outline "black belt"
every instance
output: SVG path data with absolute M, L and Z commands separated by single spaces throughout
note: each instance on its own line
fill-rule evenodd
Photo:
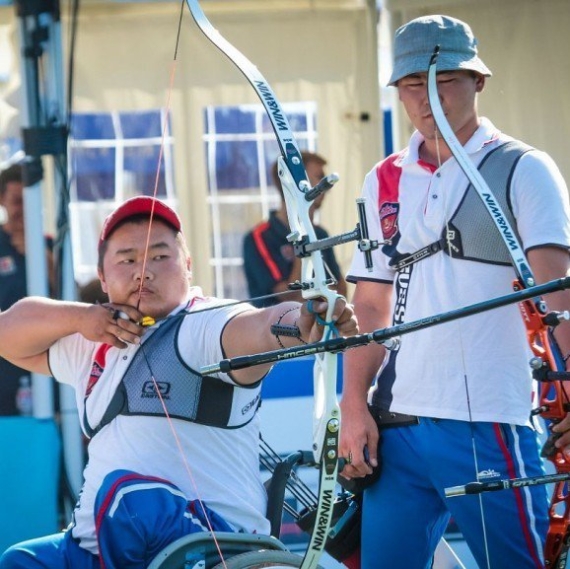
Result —
M 410 426 L 419 424 L 419 419 L 417 416 L 394 412 L 392 411 L 381 410 L 374 407 L 369 407 L 370 411 L 380 430 L 386 428 Z

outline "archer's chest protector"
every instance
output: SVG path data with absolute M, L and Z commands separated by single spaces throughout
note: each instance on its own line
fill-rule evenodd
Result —
M 510 189 L 511 179 L 519 159 L 532 148 L 518 141 L 509 141 L 490 151 L 483 159 L 478 169 L 491 190 L 491 194 L 485 194 L 492 214 L 494 202 L 499 204 L 508 223 L 515 233 L 514 235 L 502 224 L 503 218 L 498 216 L 499 230 L 477 192 L 470 183 L 467 188 L 459 205 L 444 228 L 440 239 L 413 253 L 392 252 L 390 265 L 399 270 L 420 260 L 441 251 L 455 258 L 502 265 L 512 265 L 506 242 L 517 240 L 521 242 L 516 230 L 516 221 L 513 214 L 510 199 Z M 380 204 L 383 203 L 382 188 L 380 188 Z
M 94 428 L 89 426 L 86 416 L 84 416 L 84 426 L 89 436 L 93 436 L 119 415 L 166 417 L 165 406 L 169 417 L 188 421 L 208 426 L 229 429 L 242 427 L 252 420 L 259 407 L 261 384 L 250 387 L 240 387 L 210 376 L 203 376 L 191 367 L 183 360 L 179 351 L 177 339 L 184 317 L 173 317 L 158 327 L 136 352 L 119 385 L 99 425 Z

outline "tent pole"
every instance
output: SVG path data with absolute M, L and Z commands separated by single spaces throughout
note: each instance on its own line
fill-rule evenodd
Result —
M 42 163 L 42 156 L 53 156 L 54 185 L 59 202 L 63 201 L 67 184 L 67 118 L 62 59 L 61 26 L 59 0 L 15 0 L 14 4 L 19 22 L 21 57 L 22 96 L 21 117 L 23 148 L 25 155 L 23 164 L 27 283 L 29 295 L 49 296 L 48 272 L 44 237 L 42 184 L 44 179 Z M 60 392 L 60 409 L 66 473 L 73 492 L 77 495 L 82 484 L 83 458 L 84 452 L 73 390 L 64 385 Z M 56 249 L 60 270 L 58 297 L 74 301 L 76 296 L 72 260 L 70 234 L 67 228 L 62 238 L 58 237 Z M 37 374 L 32 374 L 33 410 L 34 417 L 41 419 L 54 418 L 53 379 Z

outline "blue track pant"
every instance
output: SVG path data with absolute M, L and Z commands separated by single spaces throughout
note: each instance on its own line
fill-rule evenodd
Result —
M 443 489 L 477 481 L 477 472 L 481 481 L 515 477 L 536 476 L 545 473 L 539 456 L 537 436 L 533 428 L 489 423 L 471 423 L 460 421 L 421 418 L 419 425 L 383 430 L 380 448 L 383 464 L 379 481 L 364 492 L 362 535 L 362 567 L 366 569 L 406 568 L 430 569 L 433 553 L 452 516 L 460 528 L 480 568 L 496 569 L 543 569 L 543 548 L 548 525 L 548 504 L 546 487 L 542 485 L 466 496 L 446 498 Z
M 95 510 L 95 520 L 100 556 L 96 556 L 81 548 L 71 536 L 71 532 L 61 533 L 20 543 L 8 549 L 0 559 L 0 569 L 144 569 L 162 549 L 180 537 L 191 533 L 210 530 L 210 526 L 215 531 L 233 531 L 231 527 L 218 515 L 196 501 L 189 502 L 177 487 L 164 480 L 140 475 L 129 471 L 115 471 L 107 476 L 97 496 Z

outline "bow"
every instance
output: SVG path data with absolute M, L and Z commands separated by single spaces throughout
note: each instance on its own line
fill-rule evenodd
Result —
M 234 63 L 247 79 L 263 104 L 273 128 L 281 155 L 278 160 L 278 171 L 282 183 L 291 233 L 288 238 L 294 244 L 296 255 L 302 258 L 301 272 L 303 287 L 302 295 L 304 299 L 323 298 L 329 303 L 326 317 L 327 325 L 331 323 L 334 306 L 337 295 L 329 286 L 326 270 L 319 246 L 313 247 L 318 242 L 309 214 L 309 209 L 314 198 L 333 184 L 335 178 L 326 179 L 314 189 L 310 188 L 299 150 L 292 133 L 287 119 L 273 91 L 263 76 L 249 60 L 214 29 L 200 7 L 198 0 L 187 0 L 188 7 L 195 22 L 208 39 Z M 340 412 L 336 398 L 337 366 L 337 357 L 329 351 L 316 356 L 314 367 L 314 388 L 315 396 L 313 446 L 315 461 L 321 465 L 320 474 L 316 522 L 301 568 L 312 569 L 316 567 L 323 550 L 330 525 L 337 472 L 337 453 L 340 422 Z
M 570 409 L 570 400 L 562 381 L 570 378 L 565 369 L 565 363 L 553 336 L 553 329 L 563 320 L 568 318 L 568 313 L 549 312 L 543 299 L 538 294 L 521 302 L 519 306 L 527 332 L 528 341 L 534 357 L 531 361 L 534 378 L 540 381 L 539 394 L 539 405 L 533 414 L 542 416 L 547 422 L 554 423 L 561 421 Z M 535 282 L 530 266 L 516 235 L 486 182 L 467 154 L 447 121 L 439 99 L 435 70 L 440 46 L 436 46 L 428 69 L 428 98 L 436 126 L 452 154 L 487 209 L 507 246 L 517 278 L 513 285 L 514 290 L 532 289 Z M 464 487 L 446 489 L 446 495 L 451 496 L 488 490 L 520 487 L 526 485 L 555 482 L 549 510 L 549 525 L 544 552 L 545 562 L 548 567 L 562 567 L 570 547 L 570 496 L 566 489 L 566 482 L 570 477 L 570 463 L 561 450 L 554 448 L 555 435 L 551 435 L 540 453 L 554 464 L 557 475 L 487 483 L 474 482 Z M 563 514 L 558 512 L 563 504 Z

